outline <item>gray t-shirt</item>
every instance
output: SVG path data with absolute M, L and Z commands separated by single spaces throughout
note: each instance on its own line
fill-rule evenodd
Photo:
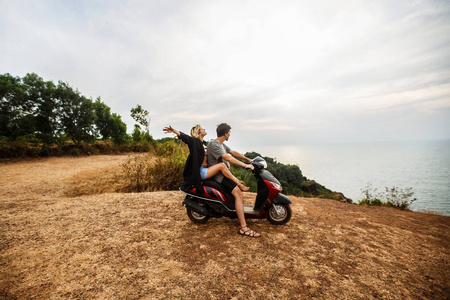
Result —
M 219 163 L 224 162 L 226 165 L 228 169 L 230 169 L 230 165 L 228 161 L 222 159 L 222 155 L 231 151 L 231 149 L 227 146 L 225 144 L 221 143 L 214 139 L 213 139 L 208 143 L 207 150 L 207 163 L 208 167 L 212 166 Z M 214 180 L 220 183 L 221 183 L 224 177 L 222 173 L 220 172 L 215 176 L 213 178 Z

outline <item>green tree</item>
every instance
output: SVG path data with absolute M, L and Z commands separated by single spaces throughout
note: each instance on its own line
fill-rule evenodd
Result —
M 110 123 L 111 131 L 111 137 L 113 141 L 117 144 L 120 144 L 125 143 L 128 137 L 127 132 L 127 128 L 126 124 L 122 121 L 121 116 L 115 113 L 114 112 L 111 116 Z
M 56 97 L 55 99 L 56 87 L 52 81 L 45 81 L 36 74 L 32 73 L 27 75 L 23 78 L 23 82 L 27 99 L 34 111 L 33 115 L 34 127 L 36 136 L 41 139 L 44 143 L 49 144 L 54 142 L 58 131 L 58 105 Z
M 18 77 L 13 77 L 8 73 L 0 76 L 0 136 L 2 136 L 10 139 L 14 139 L 22 135 L 32 132 L 31 125 L 30 115 L 32 111 L 32 107 L 29 107 L 23 85 L 22 80 Z
M 94 105 L 95 117 L 96 137 L 102 136 L 101 137 L 102 139 L 106 139 L 110 138 L 112 134 L 111 121 L 111 108 L 101 101 L 100 97 L 99 96 L 93 104 Z
M 60 112 L 59 116 L 64 134 L 71 138 L 75 143 L 79 144 L 83 141 L 91 141 L 95 138 L 94 133 L 95 114 L 93 101 L 81 95 L 78 91 L 74 90 L 66 83 L 59 81 L 57 88 L 57 96 L 60 106 Z
M 100 97 L 93 103 L 95 112 L 95 118 L 96 136 L 101 135 L 102 139 L 106 139 L 111 138 L 116 144 L 120 144 L 125 142 L 127 138 L 126 128 L 126 124 L 121 120 L 121 116 L 115 113 L 111 113 L 111 109 L 106 104 L 101 101 Z
M 134 130 L 132 134 L 133 141 L 135 142 L 139 142 L 143 140 L 143 136 L 141 132 L 140 126 L 137 124 L 135 124 Z
M 62 141 L 66 137 L 71 139 L 78 144 L 82 141 L 90 141 L 100 136 L 104 139 L 111 139 L 116 143 L 124 143 L 127 139 L 126 126 L 119 115 L 111 113 L 111 109 L 98 98 L 95 102 L 81 95 L 79 91 L 72 88 L 69 84 L 59 81 L 57 86 L 51 81 L 45 81 L 35 73 L 30 73 L 22 78 L 14 77 L 8 74 L 0 75 L 0 136 L 12 140 L 21 137 L 36 137 L 46 144 Z M 139 122 L 148 127 L 145 117 L 148 113 L 138 106 L 134 111 Z
M 143 126 L 146 131 L 150 130 L 149 129 L 149 123 L 148 119 L 149 113 L 148 111 L 143 109 L 141 105 L 138 104 L 136 107 L 131 109 L 131 117 L 139 124 Z
M 153 139 L 149 133 L 149 125 L 150 127 L 149 118 L 149 113 L 148 111 L 143 109 L 141 105 L 138 104 L 136 107 L 131 109 L 131 117 L 139 124 L 135 124 L 135 128 L 132 135 L 133 139 L 135 142 L 144 140 L 148 142 L 152 142 L 154 140 Z M 140 126 L 144 127 L 142 130 Z

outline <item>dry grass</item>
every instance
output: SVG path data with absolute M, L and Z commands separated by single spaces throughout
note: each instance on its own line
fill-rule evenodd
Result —
M 93 170 L 88 170 L 80 173 L 73 176 L 71 184 L 65 191 L 65 196 L 73 197 L 98 194 L 111 193 L 121 191 L 125 181 L 120 166 L 109 166 Z
M 401 211 L 382 207 L 364 207 L 328 200 L 292 197 L 293 219 L 285 226 L 274 226 L 263 220 L 250 220 L 249 225 L 264 235 L 258 240 L 237 235 L 238 221 L 223 218 L 212 220 L 202 226 L 191 224 L 181 204 L 184 195 L 177 191 L 127 194 L 112 193 L 85 196 L 67 197 L 65 193 L 82 182 L 100 178 L 104 182 L 113 182 L 113 175 L 128 156 L 96 156 L 81 158 L 54 158 L 5 164 L 0 164 L 0 298 L 15 299 L 99 298 L 104 299 L 259 299 L 263 298 L 292 299 L 312 298 L 339 299 L 447 299 L 449 294 L 450 217 Z M 246 194 L 246 201 L 251 201 L 255 194 Z

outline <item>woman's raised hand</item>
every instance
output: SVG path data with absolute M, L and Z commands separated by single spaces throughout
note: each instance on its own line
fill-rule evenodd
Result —
M 163 128 L 163 130 L 166 134 L 169 133 L 174 133 L 174 129 L 169 125 L 168 127 Z
M 169 125 L 168 127 L 163 128 L 163 131 L 166 133 L 174 133 L 178 136 L 180 136 L 180 135 L 179 131 L 173 128 Z

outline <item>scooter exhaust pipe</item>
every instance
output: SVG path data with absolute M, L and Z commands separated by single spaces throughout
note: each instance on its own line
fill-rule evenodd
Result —
M 187 207 L 194 211 L 203 215 L 213 217 L 213 213 L 212 215 L 206 208 L 201 206 L 195 202 L 187 198 L 185 198 L 185 200 L 181 203 L 183 204 Z

